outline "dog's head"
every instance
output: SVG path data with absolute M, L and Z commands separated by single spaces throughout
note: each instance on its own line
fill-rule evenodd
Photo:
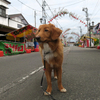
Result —
M 43 24 L 45 25 L 40 25 L 40 26 L 36 33 L 36 38 L 38 42 L 43 42 L 48 41 L 57 40 L 62 32 L 62 30 L 56 27 L 52 24 Z

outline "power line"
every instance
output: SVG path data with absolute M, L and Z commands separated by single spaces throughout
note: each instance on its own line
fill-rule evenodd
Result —
M 34 9 L 20 1 L 21 0 L 18 0 L 20 3 L 31 9 L 36 11 L 41 12 L 41 11 Z
M 74 3 L 72 3 L 72 4 L 61 7 L 59 8 L 62 8 L 74 5 L 84 1 L 86 0 L 84 0 Z M 54 9 L 59 9 L 57 8 L 51 8 Z
M 41 7 L 43 6 L 40 4 L 38 0 L 36 0 Z
M 29 16 L 31 15 L 29 15 L 25 13 L 24 13 L 16 8 L 10 4 L 11 8 L 12 7 L 19 12 Z
M 40 4 L 38 0 L 36 0 L 42 9 L 43 9 L 42 5 Z M 54 15 L 49 6 L 47 3 L 46 1 L 46 3 L 49 8 L 49 9 L 53 15 Z M 60 27 L 61 27 L 57 20 L 56 20 Z M 47 14 L 49 16 L 46 12 L 45 15 Z M 47 16 L 46 15 L 46 17 L 47 17 Z
M 47 3 L 46 1 L 46 3 L 47 5 L 53 16 L 54 16 L 53 11 L 52 13 L 51 9 Z M 61 28 L 62 28 L 60 24 L 59 24 L 57 20 L 55 21 L 58 23 Z
M 14 6 L 10 4 L 11 7 L 14 8 L 14 9 L 22 14 L 24 14 L 28 16 L 31 16 L 33 14 L 27 15 L 29 14 L 24 13 L 18 9 L 14 7 Z M 38 12 L 37 15 L 38 16 L 40 16 Z
M 61 4 L 72 3 L 70 2 L 64 2 L 62 3 L 50 5 L 49 6 L 61 5 Z
M 94 12 L 97 7 L 99 0 L 98 0 L 92 13 L 93 13 L 94 13 Z M 93 14 L 92 14 L 91 19 L 93 18 Z

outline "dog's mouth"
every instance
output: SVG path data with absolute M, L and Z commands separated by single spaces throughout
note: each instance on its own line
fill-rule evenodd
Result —
M 38 37 L 35 37 L 35 38 L 37 42 L 41 42 L 39 35 Z
M 37 38 L 36 36 L 36 41 L 39 43 L 43 43 L 54 42 L 58 40 L 49 40 L 51 39 L 45 40 L 40 40 L 42 39 L 38 36 Z
M 37 38 L 36 36 L 36 41 L 40 43 L 46 42 L 44 40 L 43 42 L 39 36 Z

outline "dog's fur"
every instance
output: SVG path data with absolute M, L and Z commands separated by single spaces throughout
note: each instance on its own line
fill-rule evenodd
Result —
M 58 27 L 57 29 L 53 24 L 43 24 L 45 25 L 40 25 L 40 26 L 36 33 L 36 37 L 40 47 L 40 51 L 42 58 L 43 62 L 44 61 L 43 56 L 44 56 L 44 52 L 47 53 L 45 57 L 46 61 L 45 62 L 45 66 L 46 68 L 45 73 L 47 81 L 47 90 L 46 90 L 48 93 L 49 94 L 45 93 L 45 95 L 51 94 L 52 89 L 51 78 L 51 73 L 53 68 L 54 70 L 54 78 L 58 79 L 58 87 L 61 92 L 66 92 L 66 90 L 62 85 L 62 70 L 63 54 L 63 47 L 60 39 L 59 38 L 59 37 L 62 32 L 62 29 L 61 31 Z

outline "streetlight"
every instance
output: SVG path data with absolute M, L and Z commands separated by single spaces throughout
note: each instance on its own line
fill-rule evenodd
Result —
M 42 25 L 43 18 L 40 18 L 40 22 Z
M 88 27 L 88 22 L 90 19 L 88 17 L 88 8 L 83 8 L 82 11 L 84 11 L 86 13 L 86 17 L 87 25 L 87 33 L 89 36 Z

